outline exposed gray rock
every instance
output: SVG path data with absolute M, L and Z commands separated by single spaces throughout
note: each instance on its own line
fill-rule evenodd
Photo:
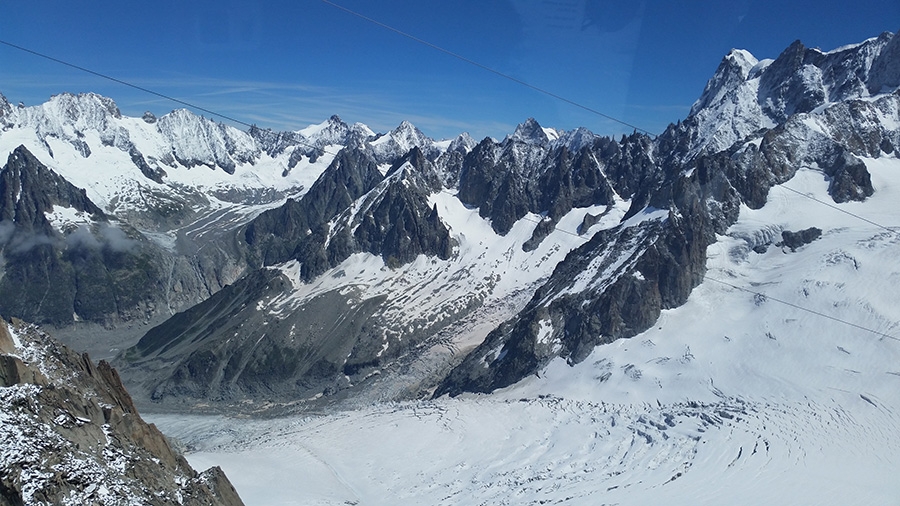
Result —
M 889 41 L 880 52 L 877 57 L 872 63 L 869 73 L 867 86 L 869 93 L 874 94 L 880 93 L 900 86 L 900 65 L 897 64 L 900 59 L 900 39 L 897 35 L 886 32 L 879 37 L 879 40 L 889 39 Z
M 0 94 L 0 126 L 4 126 L 8 120 L 8 116 L 12 113 L 12 105 L 8 101 L 4 95 Z
M 452 371 L 435 391 L 434 396 L 456 395 L 465 391 L 488 392 L 507 386 L 539 370 L 555 357 L 564 357 L 572 363 L 580 362 L 598 345 L 634 335 L 647 329 L 656 321 L 662 309 L 676 307 L 684 303 L 693 288 L 701 282 L 705 271 L 706 247 L 714 238 L 715 231 L 726 227 L 737 218 L 738 196 L 721 173 L 705 174 L 696 170 L 690 177 L 679 177 L 675 171 L 648 197 L 648 201 L 662 209 L 671 208 L 668 218 L 597 232 L 589 242 L 569 254 L 522 312 L 496 329 Z M 723 202 L 712 215 L 708 212 L 714 199 Z
M 782 246 L 790 248 L 791 251 L 796 251 L 796 249 L 808 244 L 821 237 L 822 231 L 821 229 L 814 227 L 813 227 L 795 232 L 788 231 L 786 230 L 782 232 L 782 241 L 776 244 L 776 246 Z
M 0 433 L 4 448 L 0 460 L 0 502 L 7 504 L 47 505 L 68 503 L 91 504 L 121 504 L 138 502 L 155 505 L 177 504 L 234 506 L 244 504 L 220 468 L 197 473 L 156 428 L 141 419 L 116 370 L 103 361 L 96 365 L 85 355 L 80 356 L 59 344 L 38 328 L 14 319 L 9 327 L 5 320 L 0 321 Z
M 334 216 L 348 208 L 354 201 L 371 190 L 384 179 L 374 159 L 363 150 L 348 148 L 338 153 L 335 159 L 299 202 L 290 199 L 283 206 L 263 213 L 247 225 L 243 233 L 243 239 L 249 247 L 249 258 L 253 265 L 272 265 L 292 259 L 307 238 L 315 232 L 320 236 L 324 233 L 318 229 Z M 320 261 L 306 264 L 310 272 L 321 272 Z M 308 253 L 304 253 L 307 257 L 312 260 Z
M 236 252 L 221 257 L 226 250 L 221 246 L 201 255 L 191 250 L 186 257 L 163 250 L 131 226 L 120 221 L 113 221 L 87 197 L 85 191 L 76 187 L 38 161 L 26 148 L 20 147 L 11 154 L 6 165 L 0 172 L 0 252 L 4 258 L 3 274 L 0 278 L 0 312 L 44 324 L 59 326 L 71 325 L 77 320 L 109 325 L 132 321 L 144 321 L 161 312 L 180 309 L 186 304 L 194 304 L 234 279 L 242 269 L 240 257 Z M 58 230 L 46 217 L 56 208 L 65 208 L 82 214 L 83 224 Z M 166 212 L 161 206 L 155 219 L 162 219 Z

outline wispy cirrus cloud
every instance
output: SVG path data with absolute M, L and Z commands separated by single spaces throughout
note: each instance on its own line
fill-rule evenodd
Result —
M 427 101 L 415 101 L 393 92 L 384 92 L 379 90 L 395 90 L 411 84 L 405 81 L 371 83 L 371 87 L 327 86 L 305 83 L 292 83 L 258 80 L 242 80 L 189 76 L 115 76 L 120 80 L 228 117 L 274 130 L 298 130 L 308 125 L 322 122 L 333 114 L 338 114 L 347 122 L 363 122 L 375 131 L 387 132 L 405 120 L 410 121 L 428 135 L 437 138 L 451 138 L 465 131 L 478 139 L 486 136 L 501 137 L 514 130 L 516 124 L 497 120 L 474 119 L 469 121 L 447 114 L 422 112 L 432 110 L 434 104 Z M 149 110 L 159 116 L 185 105 L 92 75 L 66 74 L 22 74 L 0 77 L 0 91 L 12 102 L 22 101 L 27 105 L 37 105 L 62 92 L 95 92 L 112 98 L 125 115 L 138 116 Z

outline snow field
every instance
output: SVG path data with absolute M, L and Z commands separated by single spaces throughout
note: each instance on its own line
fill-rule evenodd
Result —
M 531 237 L 534 229 L 543 217 L 532 214 L 519 221 L 505 237 L 498 235 L 476 209 L 468 209 L 454 195 L 438 191 L 429 199 L 457 242 L 454 257 L 445 261 L 421 255 L 414 261 L 395 269 L 386 267 L 381 257 L 366 253 L 353 254 L 345 261 L 308 284 L 299 279 L 299 264 L 293 260 L 278 267 L 295 284 L 291 294 L 267 302 L 268 311 L 277 316 L 292 311 L 302 303 L 327 292 L 339 290 L 345 295 L 352 294 L 360 301 L 387 295 L 380 313 L 392 332 L 399 335 L 454 318 L 476 306 L 492 308 L 526 290 L 532 291 L 571 250 L 585 243 L 599 229 L 615 226 L 627 210 L 628 202 L 621 201 L 584 235 L 575 234 L 586 213 L 599 214 L 607 210 L 605 206 L 574 209 L 560 220 L 556 228 L 535 250 L 528 252 L 522 250 L 521 244 Z M 478 343 L 456 341 L 453 348 L 466 350 Z M 385 347 L 389 344 L 385 335 Z
M 655 327 L 638 336 L 599 347 L 587 360 L 573 367 L 556 360 L 540 374 L 490 396 L 475 395 L 399 404 L 376 404 L 351 411 L 263 421 L 158 414 L 154 419 L 167 433 L 191 444 L 190 462 L 200 468 L 220 464 L 248 504 L 659 504 L 767 504 L 893 504 L 900 495 L 900 483 L 893 474 L 900 464 L 900 341 L 896 340 L 900 320 L 898 272 L 900 235 L 825 206 L 785 188 L 775 187 L 761 210 L 743 209 L 738 223 L 709 250 L 708 276 L 683 307 L 665 311 Z M 868 201 L 835 206 L 887 227 L 897 226 L 894 209 L 900 190 L 900 162 L 895 159 L 867 160 L 877 191 Z M 821 238 L 793 252 L 770 244 L 765 254 L 752 251 L 754 244 L 780 241 L 780 230 L 799 230 L 814 225 L 824 230 Z M 829 203 L 826 182 L 819 171 L 803 170 L 785 186 Z M 775 298 L 883 333 L 873 333 L 776 302 Z M 765 294 L 761 297 L 711 279 Z

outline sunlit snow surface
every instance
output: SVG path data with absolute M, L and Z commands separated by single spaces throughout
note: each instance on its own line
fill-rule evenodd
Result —
M 777 186 L 761 210 L 742 209 L 740 220 L 709 251 L 707 279 L 682 307 L 664 312 L 654 328 L 636 337 L 597 348 L 589 358 L 573 368 L 558 360 L 537 376 L 494 394 L 398 404 L 380 404 L 318 416 L 259 421 L 168 415 L 151 417 L 164 431 L 190 445 L 189 461 L 198 469 L 220 464 L 248 504 L 394 505 L 399 504 L 896 504 L 900 494 L 900 347 L 900 233 L 889 231 Z M 896 202 L 900 199 L 900 161 L 867 159 L 877 193 L 865 202 L 835 206 L 887 227 L 897 226 Z M 782 229 L 796 231 L 813 226 L 823 229 L 822 238 L 793 252 L 771 245 L 764 254 L 752 251 L 754 245 L 779 241 Z M 831 204 L 822 173 L 803 169 L 784 186 Z M 878 331 L 872 333 L 780 303 L 777 299 Z M 763 298 L 724 283 L 767 294 Z

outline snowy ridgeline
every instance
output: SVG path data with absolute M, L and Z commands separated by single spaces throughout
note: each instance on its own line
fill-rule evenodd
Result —
M 221 465 L 248 504 L 696 504 L 894 504 L 900 492 L 894 471 L 900 466 L 900 329 L 900 308 L 894 303 L 900 296 L 900 231 L 896 231 L 895 203 L 900 196 L 900 160 L 884 158 L 866 161 L 878 192 L 866 201 L 842 204 L 837 211 L 807 197 L 827 201 L 827 183 L 819 171 L 803 169 L 787 184 L 773 188 L 762 210 L 741 209 L 741 219 L 710 248 L 706 280 L 682 307 L 665 311 L 651 331 L 597 348 L 589 358 L 572 368 L 559 359 L 540 373 L 490 396 L 464 396 L 454 399 L 367 406 L 326 415 L 251 421 L 215 417 L 155 416 L 152 421 L 193 449 L 188 458 L 194 466 Z M 798 231 L 811 227 L 822 228 L 822 237 L 793 251 L 777 245 L 784 230 Z M 852 323 L 857 327 L 817 315 L 813 311 Z

